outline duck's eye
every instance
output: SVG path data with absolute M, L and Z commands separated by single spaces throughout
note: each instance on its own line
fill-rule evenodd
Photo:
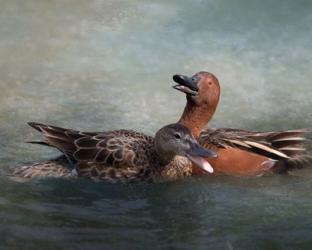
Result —
M 175 133 L 174 136 L 176 139 L 181 139 L 181 135 L 179 133 Z

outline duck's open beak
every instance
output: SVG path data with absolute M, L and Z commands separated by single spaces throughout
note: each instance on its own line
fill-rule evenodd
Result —
M 204 158 L 211 157 L 217 157 L 217 153 L 211 150 L 206 149 L 200 146 L 195 142 L 191 142 L 190 144 L 190 148 L 186 153 L 186 157 L 193 163 L 205 171 L 209 173 L 213 173 L 214 171 L 212 167 Z
M 186 75 L 183 75 L 177 74 L 173 76 L 173 80 L 178 84 L 173 86 L 173 88 L 182 92 L 186 94 L 192 95 L 196 95 L 198 94 L 198 90 L 197 83 L 198 79 L 185 76 Z

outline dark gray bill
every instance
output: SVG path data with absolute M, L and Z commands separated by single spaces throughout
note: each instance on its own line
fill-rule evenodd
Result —
M 178 83 L 177 85 L 173 86 L 173 88 L 187 94 L 192 95 L 197 95 L 198 93 L 198 89 L 197 84 L 199 79 L 197 76 L 189 77 L 184 75 L 178 74 L 177 74 L 173 76 L 173 80 L 177 83 Z
M 191 142 L 190 144 L 190 148 L 186 153 L 186 155 L 190 161 L 191 161 L 196 165 L 202 169 L 209 173 L 213 173 L 214 172 L 213 167 L 203 158 L 213 157 L 217 157 L 217 153 L 211 150 L 207 149 L 204 148 L 200 146 L 195 142 Z

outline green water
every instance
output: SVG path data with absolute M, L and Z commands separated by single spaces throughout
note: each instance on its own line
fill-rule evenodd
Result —
M 273 176 L 255 179 L 239 179 L 228 177 L 196 178 L 170 183 L 154 184 L 114 185 L 84 181 L 38 180 L 27 183 L 15 183 L 4 176 L 9 167 L 24 162 L 57 156 L 57 151 L 23 143 L 39 137 L 37 133 L 24 124 L 28 121 L 39 121 L 76 129 L 96 131 L 119 128 L 130 128 L 152 134 L 163 125 L 177 121 L 185 105 L 185 97 L 171 88 L 173 74 L 181 73 L 190 75 L 201 70 L 211 71 L 219 78 L 222 89 L 221 103 L 211 125 L 258 130 L 291 129 L 304 127 L 311 128 L 312 120 L 312 25 L 312 1 L 246 1 L 240 0 L 146 1 L 140 0 L 132 1 L 100 0 L 84 1 L 2 0 L 0 5 L 0 162 L 2 175 L 0 179 L 0 249 L 163 249 L 310 249 L 312 242 L 312 169 L 296 172 L 296 176 Z

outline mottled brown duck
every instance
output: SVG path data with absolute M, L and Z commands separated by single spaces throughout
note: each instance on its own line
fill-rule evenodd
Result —
M 215 150 L 219 157 L 207 159 L 214 169 L 214 174 L 224 174 L 236 176 L 260 176 L 266 173 L 273 172 L 286 172 L 295 168 L 299 168 L 306 165 L 310 158 L 306 152 L 306 136 L 309 131 L 305 129 L 265 132 L 239 130 L 239 129 L 222 128 L 218 129 L 210 128 L 205 128 L 215 112 L 220 98 L 220 85 L 218 79 L 212 74 L 208 72 L 199 72 L 191 77 L 180 75 L 174 75 L 173 80 L 178 84 L 173 87 L 186 94 L 187 103 L 179 122 L 190 129 L 194 136 L 204 148 Z M 194 173 L 199 174 L 204 173 L 194 166 Z
M 118 130 L 106 132 L 82 132 L 33 122 L 28 124 L 43 134 L 43 141 L 35 141 L 30 143 L 40 144 L 56 148 L 62 152 L 63 156 L 54 160 L 45 161 L 33 164 L 29 164 L 15 168 L 9 175 L 14 178 L 55 177 L 75 178 L 82 177 L 98 180 L 106 180 L 112 182 L 122 181 L 120 182 L 144 181 L 151 182 L 164 179 L 176 179 L 191 175 L 193 164 L 207 172 L 212 173 L 213 169 L 210 165 L 204 158 L 211 157 L 217 157 L 214 151 L 202 148 L 194 138 L 188 128 L 180 124 L 171 124 L 162 128 L 156 133 L 155 138 L 141 133 L 129 130 Z

